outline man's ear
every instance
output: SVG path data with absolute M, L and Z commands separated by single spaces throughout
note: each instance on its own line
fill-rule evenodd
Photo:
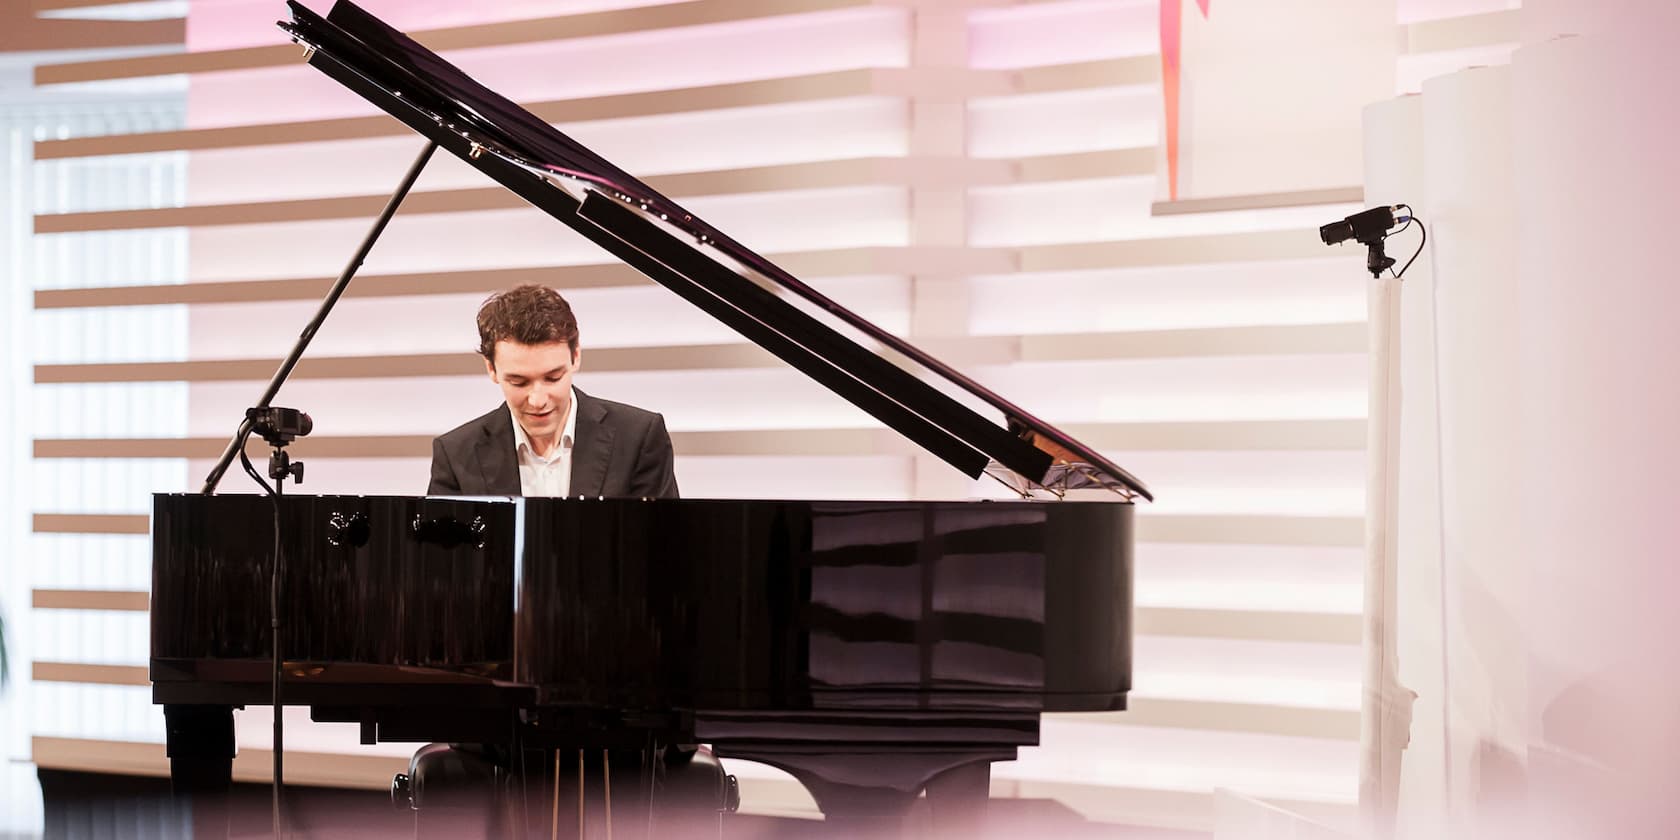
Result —
M 572 371 L 575 375 L 581 364 L 581 348 L 573 348 Z
M 497 378 L 497 374 L 494 363 L 491 359 L 485 358 L 486 369 L 489 376 L 493 382 L 500 382 Z

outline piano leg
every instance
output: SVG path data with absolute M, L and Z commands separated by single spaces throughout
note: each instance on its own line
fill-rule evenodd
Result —
M 166 750 L 170 763 L 172 793 L 177 797 L 185 797 L 190 801 L 193 815 L 193 837 L 222 838 L 229 834 L 229 795 L 235 746 L 232 706 L 221 705 L 191 705 L 165 704 Z
M 954 767 L 932 778 L 924 788 L 934 835 L 941 837 L 972 837 L 980 834 L 984 826 L 990 791 L 991 763 L 988 759 Z
M 719 747 L 719 755 L 770 764 L 792 774 L 812 794 L 828 823 L 848 837 L 899 837 L 906 818 L 919 795 L 926 790 L 936 831 L 971 829 L 952 836 L 971 836 L 980 832 L 989 787 L 991 762 L 1016 758 L 1014 746 L 979 746 L 924 750 L 883 747 L 824 748 L 813 745 L 765 744 Z

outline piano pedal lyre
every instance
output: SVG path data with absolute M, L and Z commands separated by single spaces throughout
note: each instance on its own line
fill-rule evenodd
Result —
M 586 758 L 584 749 L 579 748 L 577 752 L 577 838 L 587 838 L 586 788 Z M 612 840 L 613 833 L 612 816 L 610 749 L 602 748 L 603 776 L 603 806 L 606 840 Z M 555 749 L 555 757 L 552 806 L 551 811 L 551 840 L 558 840 L 558 834 L 561 756 L 563 750 Z
M 551 840 L 557 840 L 558 835 L 559 806 L 561 770 L 561 750 L 554 749 L 554 759 L 551 806 Z M 580 780 L 580 812 L 582 789 Z

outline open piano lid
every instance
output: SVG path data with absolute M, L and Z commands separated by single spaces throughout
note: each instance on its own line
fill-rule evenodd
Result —
M 1058 496 L 1075 488 L 1106 488 L 1126 498 L 1154 498 L 1142 482 L 1088 447 L 903 340 L 850 311 L 727 236 L 513 102 L 480 85 L 452 64 L 347 0 L 338 0 L 325 19 L 295 1 L 288 2 L 293 18 L 278 24 L 305 48 L 309 63 L 444 148 L 969 476 L 991 475 L 1023 495 L 1040 488 Z M 778 296 L 771 288 L 793 293 L 901 358 L 896 364 Z M 1000 412 L 1007 422 L 1002 427 L 918 377 L 914 370 L 929 371 Z

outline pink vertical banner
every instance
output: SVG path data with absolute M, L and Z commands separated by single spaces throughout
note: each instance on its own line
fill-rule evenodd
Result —
M 1178 189 L 1179 141 L 1179 108 L 1182 43 L 1182 0 L 1160 0 L 1160 51 L 1162 59 L 1162 76 L 1165 116 L 1165 150 L 1168 173 L 1167 180 L 1170 200 L 1176 200 Z M 1208 17 L 1210 0 L 1195 0 L 1203 16 Z

